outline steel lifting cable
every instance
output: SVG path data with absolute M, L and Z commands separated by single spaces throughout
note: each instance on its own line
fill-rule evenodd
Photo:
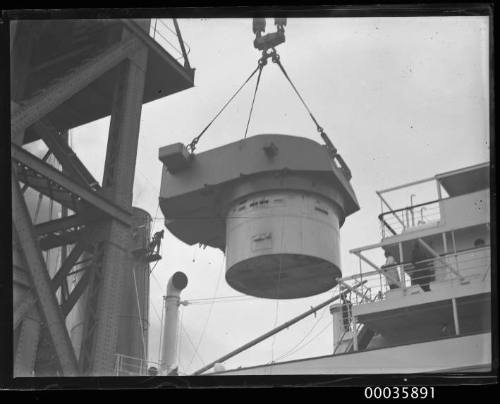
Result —
M 238 94 L 242 89 L 251 79 L 255 74 L 258 71 L 262 69 L 260 61 L 258 65 L 248 77 L 244 82 L 232 96 L 224 105 L 198 136 L 194 138 L 188 146 L 189 152 L 193 154 L 197 144 L 202 136 L 225 109 L 229 104 Z
M 295 86 L 281 62 L 278 54 L 273 50 L 272 55 L 272 61 L 278 65 L 283 74 L 290 84 L 304 106 L 309 114 L 309 115 L 316 126 L 316 128 L 325 144 L 330 154 L 332 159 L 336 159 L 339 164 L 341 169 L 346 176 L 349 181 L 352 176 L 351 172 L 349 168 L 334 146 L 329 138 L 317 121 L 307 104 Z
M 323 129 L 318 123 L 316 119 L 312 113 L 310 109 L 292 81 L 285 69 L 280 60 L 280 57 L 275 51 L 272 55 L 272 61 L 278 65 L 283 74 L 290 84 L 297 95 L 309 114 L 311 118 L 316 126 L 317 130 L 320 134 L 324 133 Z
M 236 96 L 255 74 L 258 70 L 259 73 L 254 93 L 245 131 L 244 138 L 246 138 L 254 106 L 256 96 L 263 68 L 267 63 L 267 59 L 271 58 L 274 63 L 276 63 L 307 111 L 312 120 L 316 126 L 316 128 L 325 144 L 327 149 L 329 152 L 332 159 L 336 159 L 348 180 L 350 180 L 352 176 L 350 170 L 342 157 L 338 154 L 337 150 L 314 116 L 312 112 L 294 84 L 280 60 L 280 57 L 273 47 L 270 52 L 264 50 L 256 68 L 233 95 L 224 105 L 198 136 L 195 137 L 187 147 L 189 152 L 193 154 L 197 144 L 202 136 Z
M 259 85 L 263 68 L 264 67 L 266 63 L 266 59 L 262 58 L 259 61 L 259 72 L 254 92 L 250 110 L 246 127 L 245 131 L 244 138 L 245 139 L 247 135 L 249 126 L 253 111 L 255 101 L 257 92 Z

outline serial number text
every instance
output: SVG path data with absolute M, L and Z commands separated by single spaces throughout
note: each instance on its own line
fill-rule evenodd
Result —
M 419 387 L 415 386 L 394 386 L 378 387 L 380 386 L 373 387 L 369 386 L 364 389 L 364 397 L 367 399 L 427 399 L 434 399 L 434 393 L 435 395 L 434 387 L 429 387 L 423 386 Z

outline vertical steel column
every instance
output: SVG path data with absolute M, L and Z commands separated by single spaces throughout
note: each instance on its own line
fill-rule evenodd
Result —
M 442 199 L 442 195 L 441 184 L 439 180 L 436 180 L 437 188 L 437 193 L 439 201 L 443 200 Z
M 406 282 L 405 275 L 404 264 L 402 265 L 400 265 L 400 273 L 401 285 L 403 289 L 403 291 L 406 287 Z M 402 242 L 399 242 L 398 245 L 400 258 L 399 256 L 399 262 L 402 263 L 404 262 L 404 255 L 403 251 Z
M 10 51 L 12 52 L 13 47 L 15 38 L 17 33 L 18 24 L 19 22 L 15 20 L 11 20 L 9 23 L 10 33 Z
M 354 351 L 358 351 L 358 340 L 357 321 L 357 317 L 355 316 L 352 317 L 353 336 L 353 349 Z
M 122 302 L 118 328 L 119 332 L 116 353 L 125 356 L 133 357 L 139 359 L 147 360 L 149 317 L 149 264 L 147 260 L 147 250 L 149 241 L 151 218 L 149 214 L 141 209 L 137 208 L 133 208 L 134 215 L 133 218 L 134 227 L 132 230 L 133 238 L 131 248 L 132 253 L 130 269 L 128 268 L 124 275 L 123 289 L 124 297 Z
M 453 298 L 452 301 L 453 316 L 454 320 L 455 332 L 456 335 L 460 335 L 460 331 L 458 315 L 457 307 L 455 298 Z
M 112 201 L 126 208 L 131 209 L 135 168 L 147 59 L 147 49 L 143 47 L 122 63 L 117 80 L 113 103 L 102 190 Z M 98 275 L 90 286 L 97 301 L 89 304 L 94 304 L 95 323 L 90 325 L 93 329 L 91 335 L 87 335 L 83 342 L 82 355 L 85 351 L 88 358 L 87 368 L 82 370 L 87 374 L 96 376 L 113 374 L 118 335 L 118 322 L 123 295 L 124 272 L 130 270 L 130 255 L 128 250 L 130 243 L 130 228 L 116 220 L 112 220 L 97 231 L 104 242 L 104 253 L 102 267 Z M 150 21 L 146 20 L 143 24 L 149 28 Z M 124 31 L 124 38 L 129 35 Z

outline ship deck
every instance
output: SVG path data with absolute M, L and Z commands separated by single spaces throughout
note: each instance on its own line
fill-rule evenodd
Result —
M 443 339 L 363 351 L 296 360 L 266 365 L 241 368 L 220 372 L 210 373 L 210 375 L 291 375 L 298 374 L 302 375 L 313 374 L 403 374 L 426 373 L 467 370 L 469 372 L 482 372 L 491 370 L 491 332 L 472 335 L 456 336 Z

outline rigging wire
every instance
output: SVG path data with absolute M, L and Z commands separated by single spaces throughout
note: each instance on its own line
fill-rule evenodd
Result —
M 156 307 L 152 301 L 151 302 L 151 306 L 152 306 L 157 318 L 158 318 L 158 319 L 161 323 L 161 318 Z
M 149 238 L 151 240 L 154 223 L 158 218 L 158 211 L 160 207 L 159 203 L 158 203 L 154 219 L 153 220 L 153 226 L 150 227 Z M 160 260 L 157 260 L 149 272 L 153 277 L 161 289 L 162 289 L 161 285 L 156 277 L 153 273 L 153 272 Z M 160 245 L 160 255 L 162 255 L 162 251 L 163 247 L 161 243 Z
M 320 322 L 326 312 L 326 307 L 322 309 L 322 312 L 308 332 L 302 337 L 302 339 L 289 350 L 283 354 L 276 358 L 276 361 L 283 359 L 287 357 L 296 352 L 297 349 L 302 343 L 312 332 Z
M 250 80 L 260 68 L 260 63 L 248 77 L 244 82 L 238 89 L 224 105 L 198 136 L 194 138 L 188 146 L 189 152 L 193 153 L 196 147 L 196 146 L 200 139 L 207 130 L 218 117 L 225 109 L 229 104 L 237 95 L 242 89 Z
M 146 175 L 142 173 L 142 171 L 137 168 L 137 171 L 149 184 L 159 195 L 160 193 L 160 191 L 158 187 L 154 184 L 151 181 Z
M 309 114 L 311 118 L 315 124 L 318 132 L 323 133 L 323 128 L 321 127 L 312 113 L 310 109 L 292 81 L 284 67 L 281 62 L 279 56 L 276 52 L 273 56 L 272 61 L 276 63 L 290 84 Z
M 151 240 L 153 228 L 155 224 L 154 223 L 155 222 L 158 220 L 158 212 L 160 208 L 160 206 L 159 201 L 158 203 L 154 218 L 153 220 L 153 226 L 150 227 L 149 237 Z
M 153 266 L 153 268 L 151 268 L 150 272 L 156 280 L 160 286 L 161 289 L 161 286 L 156 278 L 153 273 L 153 271 L 159 262 L 161 260 L 157 260 Z
M 258 299 L 255 297 L 243 295 L 233 295 L 231 296 L 221 296 L 213 298 L 200 298 L 187 300 L 186 302 L 191 303 L 201 302 L 205 301 L 209 301 L 225 299 L 237 299 L 241 298 L 250 299 Z
M 225 303 L 232 303 L 253 300 L 251 299 L 253 298 L 250 297 L 246 298 L 228 299 L 222 300 L 218 300 L 216 299 L 212 301 L 195 302 L 187 301 L 183 301 L 183 304 L 188 305 L 204 305 L 208 304 Z
M 144 324 L 142 320 L 141 310 L 140 305 L 138 292 L 136 276 L 135 275 L 135 268 L 132 268 L 132 272 L 134 281 L 135 292 L 137 305 L 139 319 L 141 332 L 141 336 L 143 348 L 143 353 L 145 359 L 146 357 L 146 346 L 144 332 Z
M 307 346 L 318 337 L 326 330 L 331 327 L 331 323 L 329 321 L 324 328 L 323 328 L 306 343 L 301 347 L 297 349 L 293 352 L 291 353 L 296 353 L 303 349 Z
M 154 218 L 154 220 L 157 220 L 158 216 L 158 211 L 160 207 L 160 204 L 158 203 Z
M 154 279 L 158 286 L 162 291 L 163 294 L 163 286 L 162 288 L 161 284 L 158 279 L 153 272 L 151 272 L 149 273 L 153 276 L 153 280 Z
M 246 127 L 244 137 L 244 139 L 246 139 L 250 122 L 252 115 L 257 92 L 259 85 L 264 65 L 266 64 L 259 62 L 259 72 L 254 92 L 250 110 Z
M 189 334 L 183 325 L 182 323 L 181 326 L 181 330 L 183 331 L 195 353 L 195 354 L 203 365 L 205 365 L 205 362 L 201 356 L 196 349 L 192 340 L 189 335 Z M 190 366 L 189 364 L 188 367 Z
M 277 324 L 278 319 L 279 307 L 279 291 L 281 279 L 282 263 L 282 254 L 280 254 L 279 259 L 279 265 L 278 278 L 276 290 L 276 297 L 275 318 L 273 328 L 275 328 Z M 283 251 L 284 245 L 284 217 L 282 218 L 281 235 L 281 251 Z M 277 334 L 274 334 L 272 339 L 271 350 L 271 362 L 273 362 L 274 356 L 274 347 Z M 272 368 L 270 368 L 270 372 L 272 373 Z
M 352 179 L 352 174 L 349 168 L 341 156 L 338 151 L 320 125 L 312 113 L 312 112 L 292 81 L 284 67 L 281 62 L 279 56 L 276 52 L 272 52 L 272 61 L 277 64 L 297 95 L 309 114 L 309 115 L 316 126 L 316 128 L 320 135 L 331 158 L 332 162 L 336 161 L 340 166 L 340 168 L 348 180 Z
M 208 315 L 205 321 L 204 326 L 196 347 L 195 353 L 192 357 L 189 363 L 188 367 L 190 367 L 194 358 L 195 354 L 197 353 L 203 339 L 212 312 L 214 301 L 210 306 Z M 225 256 L 224 256 L 217 281 L 214 293 L 214 299 L 216 295 L 219 287 L 219 286 L 222 275 L 223 271 L 224 273 Z

